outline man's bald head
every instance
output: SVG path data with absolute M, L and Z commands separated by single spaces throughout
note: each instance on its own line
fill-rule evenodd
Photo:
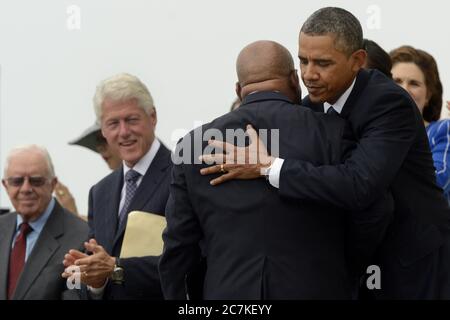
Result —
M 287 78 L 291 73 L 295 69 L 293 59 L 289 51 L 283 46 L 277 42 L 264 40 L 251 43 L 242 49 L 237 59 L 236 68 L 239 83 L 241 87 L 251 84 L 273 80 Z

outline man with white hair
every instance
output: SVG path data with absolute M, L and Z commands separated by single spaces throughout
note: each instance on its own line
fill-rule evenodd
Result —
M 119 155 L 123 162 L 122 166 L 107 176 L 91 188 L 89 198 L 88 220 L 90 229 L 89 235 L 90 241 L 85 244 L 86 251 L 94 253 L 89 256 L 77 250 L 71 250 L 66 256 L 64 263 L 68 267 L 74 264 L 80 266 L 81 282 L 87 285 L 89 297 L 95 299 L 163 299 L 157 266 L 160 256 L 153 256 L 119 259 L 128 213 L 135 210 L 164 215 L 166 203 L 168 199 L 171 167 L 171 153 L 155 136 L 154 132 L 157 121 L 156 112 L 151 94 L 146 87 L 137 77 L 127 74 L 119 74 L 102 81 L 98 86 L 94 98 L 94 106 L 98 122 L 101 126 L 102 133 L 111 148 Z M 69 273 L 62 276 L 68 277 Z
M 17 300 L 60 299 L 70 297 L 70 291 L 67 290 L 66 281 L 59 276 L 64 269 L 62 262 L 64 255 L 70 248 L 81 247 L 88 234 L 88 227 L 86 223 L 60 206 L 58 202 L 51 196 L 57 181 L 51 159 L 46 149 L 35 145 L 13 148 L 7 158 L 2 182 L 16 211 L 0 216 L 0 282 L 0 300 L 11 299 Z

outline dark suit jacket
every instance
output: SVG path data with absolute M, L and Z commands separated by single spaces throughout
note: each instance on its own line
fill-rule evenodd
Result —
M 448 233 L 450 212 L 441 190 L 436 183 L 433 163 L 422 118 L 419 111 L 407 92 L 376 70 L 369 71 L 361 70 L 357 77 L 355 85 L 340 115 L 349 121 L 355 137 L 358 141 L 358 146 L 343 165 L 317 167 L 313 164 L 293 158 L 286 158 L 281 171 L 279 193 L 283 196 L 301 200 L 313 200 L 323 203 L 328 203 L 356 211 L 363 209 L 369 205 L 390 187 L 395 201 L 394 220 L 380 250 L 380 258 L 377 263 L 381 264 L 382 278 L 382 290 L 377 292 L 384 298 L 405 298 L 409 299 L 436 298 L 443 296 L 441 285 L 448 280 L 448 272 L 442 272 L 439 265 L 433 263 L 439 261 L 438 250 L 446 239 Z M 307 97 L 302 103 L 318 111 L 323 111 L 323 105 L 313 105 Z
M 257 92 L 246 97 L 241 107 L 191 132 L 178 144 L 176 155 L 184 156 L 185 164 L 174 164 L 172 176 L 171 192 L 166 212 L 168 226 L 163 235 L 165 246 L 160 263 L 160 272 L 164 296 L 168 299 L 182 299 L 186 297 L 184 276 L 191 272 L 201 255 L 200 244 L 206 256 L 207 264 L 204 288 L 204 299 L 350 299 L 351 293 L 347 263 L 345 259 L 346 214 L 333 207 L 305 201 L 280 198 L 277 189 L 272 187 L 263 179 L 230 181 L 215 187 L 210 186 L 209 181 L 215 176 L 201 176 L 199 171 L 205 164 L 191 164 L 201 153 L 210 137 L 206 132 L 213 128 L 219 130 L 224 136 L 214 138 L 225 140 L 225 129 L 244 129 L 249 122 L 257 129 L 279 129 L 279 151 L 282 158 L 300 157 L 317 165 L 339 163 L 342 155 L 344 127 L 342 119 L 312 112 L 306 108 L 291 104 L 289 100 L 281 94 L 272 92 Z M 275 143 L 269 139 L 269 147 Z
M 121 229 L 116 231 L 118 223 L 118 211 L 121 192 L 123 185 L 123 168 L 120 167 L 91 188 L 89 196 L 89 237 L 96 239 L 99 244 L 103 246 L 110 255 L 118 257 L 120 254 L 126 222 Z M 162 299 L 161 289 L 157 267 L 159 256 L 150 256 L 146 257 L 120 259 L 124 270 L 125 281 L 123 285 L 117 285 L 109 282 L 105 290 L 104 299 Z M 164 216 L 165 208 L 168 199 L 171 164 L 171 152 L 161 143 L 160 148 L 143 178 L 130 205 L 129 212 L 136 210 L 150 212 Z
M 68 289 L 66 285 L 66 279 L 60 277 L 65 268 L 62 263 L 65 254 L 71 249 L 76 248 L 81 249 L 84 241 L 86 241 L 88 233 L 88 226 L 84 221 L 64 209 L 56 201 L 55 206 L 39 236 L 32 251 L 29 256 L 19 279 L 13 299 L 18 300 L 44 300 L 68 298 L 75 298 L 77 294 Z M 17 212 L 12 212 L 0 217 L 0 268 L 0 300 L 5 300 L 7 296 L 8 268 L 12 241 L 16 227 L 17 217 Z

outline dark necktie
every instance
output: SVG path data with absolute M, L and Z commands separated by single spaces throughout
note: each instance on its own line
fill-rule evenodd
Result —
M 32 230 L 28 223 L 25 222 L 20 225 L 20 232 L 15 241 L 14 246 L 11 251 L 10 257 L 9 268 L 8 291 L 8 299 L 11 299 L 14 293 L 17 283 L 19 277 L 23 269 L 25 263 L 26 243 L 26 237 Z
M 120 210 L 119 219 L 119 230 L 124 222 L 125 222 L 129 207 L 135 195 L 137 188 L 137 181 L 141 175 L 140 173 L 131 169 L 127 172 L 125 176 L 126 186 L 126 192 L 124 204 L 121 211 Z
M 337 116 L 339 116 L 339 113 L 332 107 L 334 106 L 330 106 L 327 111 L 326 113 L 329 114 Z

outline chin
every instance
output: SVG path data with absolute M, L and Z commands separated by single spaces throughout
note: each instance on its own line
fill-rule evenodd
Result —
M 141 159 L 139 158 L 134 157 L 130 157 L 128 158 L 124 158 L 124 160 L 128 166 L 132 167 L 133 166 Z
M 36 214 L 36 210 L 32 210 L 28 209 L 29 210 L 23 210 L 19 211 L 24 219 L 28 221 L 30 221 L 34 219 L 38 214 L 37 212 Z
M 311 95 L 309 95 L 309 98 L 312 103 L 320 103 L 321 101 L 319 97 Z

